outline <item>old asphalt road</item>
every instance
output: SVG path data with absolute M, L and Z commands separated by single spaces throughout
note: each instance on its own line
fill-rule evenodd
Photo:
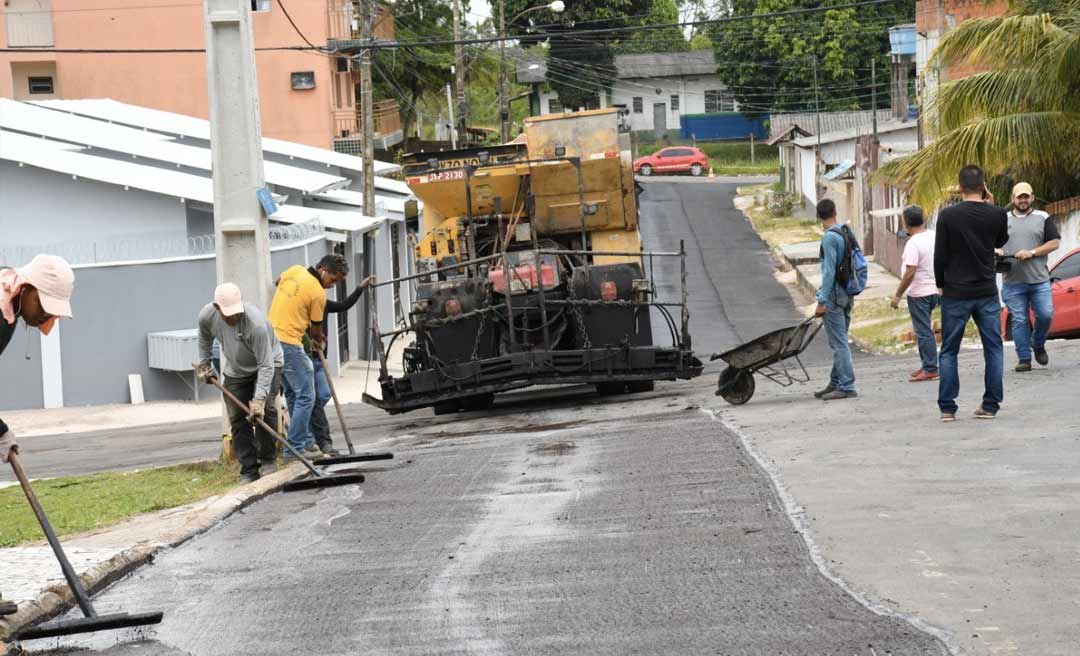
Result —
M 425 412 L 382 420 L 398 459 L 373 471 L 363 486 L 273 495 L 98 595 L 99 610 L 165 610 L 165 623 L 144 633 L 115 633 L 27 645 L 40 649 L 82 649 L 115 656 L 138 654 L 512 654 L 945 654 L 943 645 L 899 619 L 872 614 L 818 572 L 764 473 L 732 434 L 700 407 L 711 402 L 711 380 L 659 385 L 654 393 L 620 397 L 577 396 L 499 407 L 493 413 L 434 418 Z M 730 207 L 731 185 L 695 186 L 685 205 L 669 199 L 692 187 L 650 182 L 644 200 L 657 234 L 669 239 L 696 231 L 698 261 L 692 261 L 696 328 L 703 349 L 720 349 L 797 315 L 771 278 L 766 257 Z M 757 287 L 764 298 L 786 309 L 775 311 L 727 289 L 736 282 Z M 735 244 L 760 251 L 726 256 L 725 231 Z

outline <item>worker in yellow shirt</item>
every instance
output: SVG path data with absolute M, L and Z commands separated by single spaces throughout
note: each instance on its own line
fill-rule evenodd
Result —
M 320 349 L 325 341 L 323 322 L 327 300 L 325 290 L 334 286 L 348 274 L 348 263 L 342 255 L 331 254 L 322 258 L 315 267 L 294 266 L 286 270 L 279 278 L 269 314 L 269 319 L 284 352 L 283 376 L 290 421 L 287 439 L 297 451 L 314 458 L 323 455 L 316 445 L 310 426 L 311 413 L 315 402 L 314 366 L 301 344 L 305 332 Z

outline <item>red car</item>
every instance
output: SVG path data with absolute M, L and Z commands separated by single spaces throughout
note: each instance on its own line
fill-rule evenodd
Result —
M 1051 338 L 1075 337 L 1080 336 L 1080 248 L 1076 248 L 1063 257 L 1050 267 L 1051 287 L 1054 309 L 1054 313 L 1049 336 Z M 1003 335 L 1011 339 L 1011 327 L 1007 308 L 1003 308 L 1001 314 Z
M 689 172 L 693 176 L 700 176 L 709 168 L 708 157 L 699 149 L 695 147 L 668 147 L 660 150 L 650 155 L 640 158 L 634 162 L 634 172 L 645 176 L 649 176 L 654 174 L 679 173 Z

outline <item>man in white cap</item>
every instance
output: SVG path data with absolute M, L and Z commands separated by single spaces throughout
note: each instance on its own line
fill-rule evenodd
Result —
M 1045 347 L 1054 313 L 1053 301 L 1047 258 L 1060 245 L 1060 235 L 1055 221 L 1045 212 L 1033 208 L 1034 196 L 1032 186 L 1024 181 L 1014 185 L 1012 193 L 1013 208 L 1008 214 L 1008 228 L 1009 240 L 1002 249 L 1003 254 L 1016 258 L 1005 276 L 1001 295 L 1009 311 L 1013 339 L 1018 359 L 1017 372 L 1031 372 L 1032 353 L 1040 365 L 1046 366 L 1050 362 Z M 1034 314 L 1034 330 L 1030 317 Z
M 8 268 L 0 269 L 0 355 L 4 351 L 14 334 L 20 316 L 26 325 L 38 328 L 41 333 L 48 335 L 59 317 L 72 317 L 70 301 L 74 285 L 74 274 L 69 264 L 61 257 L 41 254 L 37 256 L 26 266 L 14 269 Z M 0 461 L 7 463 L 12 453 L 19 454 L 15 433 L 0 418 Z M 13 603 L 0 601 L 0 614 L 9 614 L 15 610 Z M 0 642 L 0 655 L 6 652 L 5 645 Z
M 275 441 L 260 427 L 257 440 L 252 423 L 255 418 L 262 418 L 273 427 L 277 421 L 276 399 L 281 386 L 283 361 L 282 348 L 266 316 L 254 305 L 242 302 L 240 287 L 232 283 L 225 283 L 215 288 L 214 301 L 203 308 L 198 316 L 200 362 L 195 369 L 200 380 L 207 381 L 216 376 L 211 364 L 213 342 L 216 337 L 220 345 L 222 364 L 223 386 L 250 408 L 250 417 L 230 402 L 228 408 L 235 455 L 241 466 L 241 476 L 245 483 L 260 478 L 260 462 L 263 472 L 275 468 Z

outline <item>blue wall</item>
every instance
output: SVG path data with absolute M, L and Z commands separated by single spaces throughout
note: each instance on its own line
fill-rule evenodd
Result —
M 712 140 L 729 140 L 748 139 L 752 133 L 756 139 L 766 139 L 768 135 L 764 117 L 758 119 L 750 120 L 739 113 L 717 113 L 713 114 L 697 114 L 681 115 L 680 120 L 680 137 L 684 140 L 689 140 L 693 138 L 703 141 Z

